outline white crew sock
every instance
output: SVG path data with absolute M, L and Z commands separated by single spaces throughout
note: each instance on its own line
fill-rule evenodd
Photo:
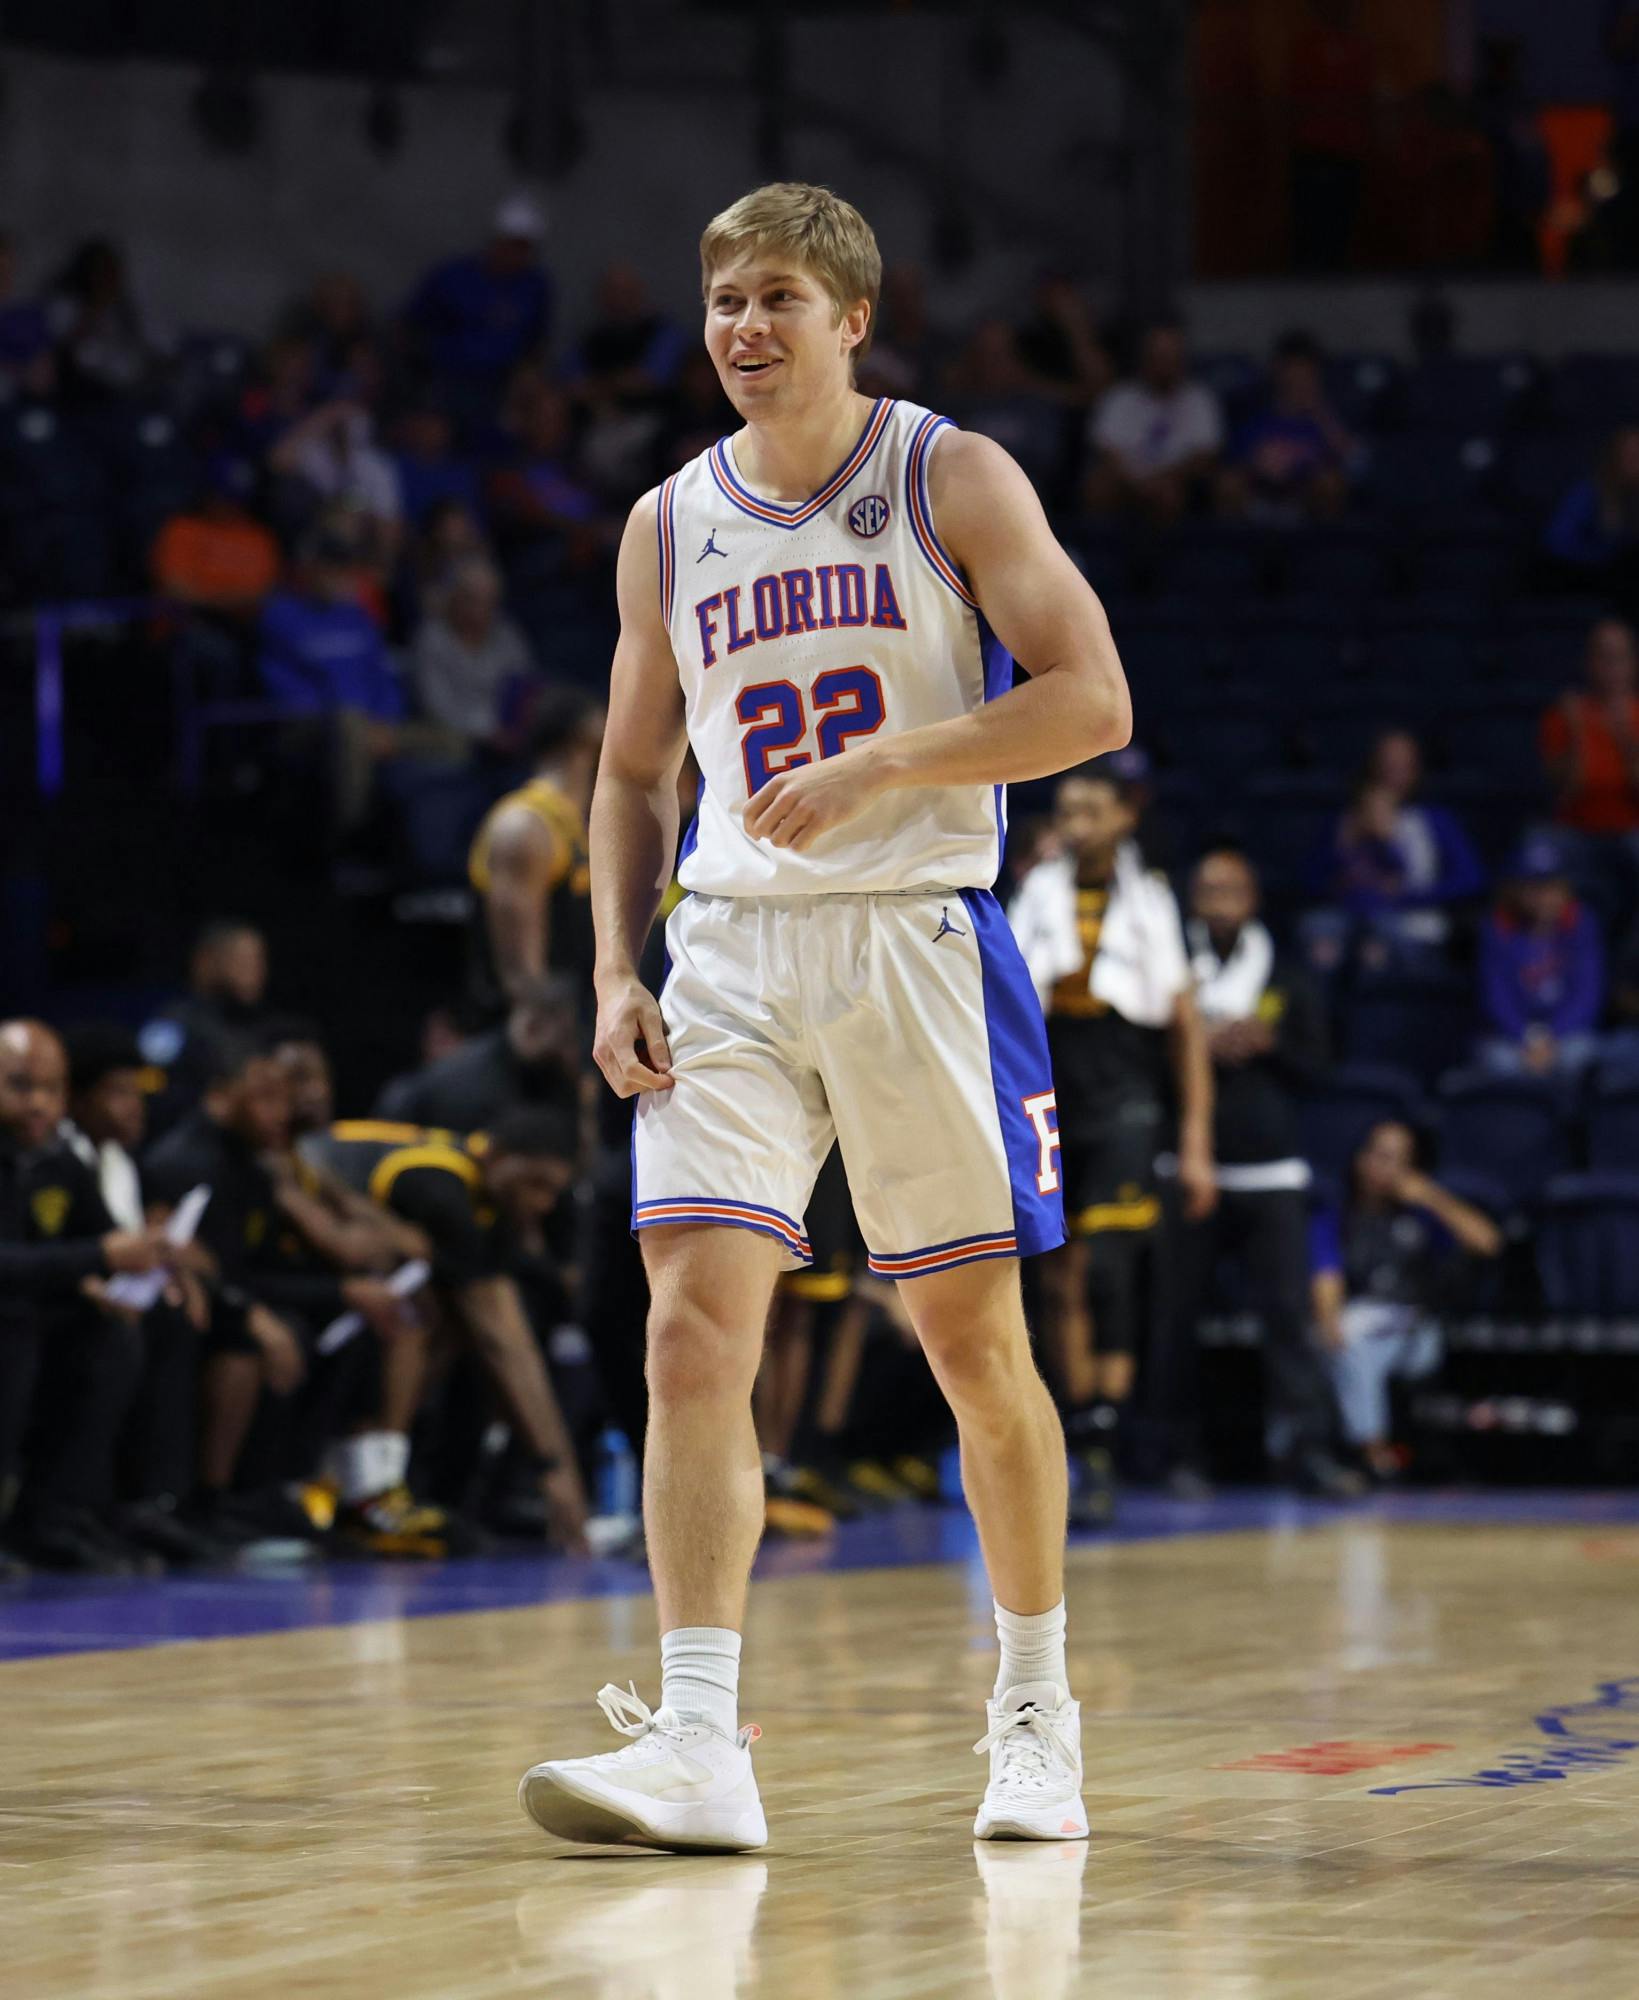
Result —
M 729 1628 L 677 1628 L 662 1636 L 662 1704 L 687 1719 L 706 1722 L 731 1739 L 737 1733 L 737 1695 L 742 1636 Z
M 409 1464 L 410 1441 L 407 1435 L 382 1431 L 360 1433 L 339 1442 L 332 1450 L 331 1463 L 343 1503 L 354 1504 L 375 1498 L 404 1483 Z
M 1012 1688 L 1026 1684 L 1052 1682 L 1069 1693 L 1065 1646 L 1066 1608 L 1063 1598 L 1050 1610 L 1037 1614 L 1016 1614 L 995 1602 L 995 1621 L 1001 1647 L 993 1698 L 998 1699 Z

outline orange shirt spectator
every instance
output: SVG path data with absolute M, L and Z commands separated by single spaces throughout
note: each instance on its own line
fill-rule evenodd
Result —
M 1587 645 L 1586 689 L 1569 693 L 1542 718 L 1540 748 L 1556 798 L 1556 815 L 1561 823 L 1591 834 L 1617 834 L 1639 830 L 1639 657 L 1632 628 L 1619 619 L 1604 619 L 1593 628 Z
M 223 495 L 208 498 L 197 511 L 172 517 L 161 530 L 151 552 L 151 570 L 157 588 L 166 595 L 191 605 L 231 613 L 254 613 L 279 580 L 279 549 L 272 535 L 263 525 Z

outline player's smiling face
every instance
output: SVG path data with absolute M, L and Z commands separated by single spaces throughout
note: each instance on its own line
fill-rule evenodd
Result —
M 863 301 L 840 319 L 829 292 L 815 274 L 785 258 L 751 257 L 715 271 L 706 299 L 705 343 L 730 399 L 742 417 L 846 392 L 850 385 L 849 353 L 862 339 L 869 310 Z

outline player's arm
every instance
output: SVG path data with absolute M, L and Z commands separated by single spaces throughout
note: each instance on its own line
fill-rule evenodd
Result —
M 454 1311 L 496 1383 L 521 1438 L 538 1462 L 552 1539 L 566 1552 L 586 1554 L 585 1525 L 589 1510 L 571 1438 L 512 1278 L 493 1274 L 465 1284 L 451 1295 Z
M 525 807 L 512 807 L 499 814 L 491 830 L 488 846 L 489 885 L 485 898 L 485 920 L 497 974 L 504 992 L 512 999 L 546 972 L 550 955 L 550 893 L 566 871 L 570 861 L 562 839 Z
M 1211 1055 L 1193 992 L 1185 989 L 1175 1000 L 1169 1035 L 1179 1113 L 1178 1164 L 1179 1191 L 1187 1220 L 1202 1220 L 1218 1203 L 1212 1144 L 1214 1108 L 1214 1089 Z
M 1131 705 L 1125 678 L 1101 603 L 1054 537 L 1029 479 L 1007 453 L 981 434 L 950 432 L 931 454 L 929 493 L 940 539 L 965 576 L 992 629 L 1030 679 L 966 715 L 852 746 L 845 757 L 823 760 L 775 775 L 747 806 L 744 823 L 749 834 L 801 850 L 819 834 L 855 815 L 884 791 L 907 787 L 1010 783 L 1048 776 L 1127 743 L 1131 732 Z
M 682 689 L 661 607 L 654 493 L 637 502 L 629 518 L 618 557 L 617 588 L 621 627 L 612 668 L 608 714 L 589 824 L 591 896 L 596 942 L 594 981 L 599 1009 L 593 1054 L 606 1079 L 621 1097 L 670 1086 L 670 1058 L 658 1005 L 639 980 L 637 966 L 673 869 L 678 833 L 677 776 L 687 747 Z

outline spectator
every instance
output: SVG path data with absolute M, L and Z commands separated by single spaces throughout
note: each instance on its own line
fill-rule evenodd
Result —
M 692 346 L 685 354 L 663 413 L 662 429 L 656 443 L 656 472 L 659 477 L 667 476 L 732 431 L 739 420 L 727 398 L 710 355 L 701 346 Z M 863 370 L 858 383 L 863 394 L 900 393 L 878 382 L 868 385 Z M 877 357 L 877 346 L 874 342 L 866 366 Z
M 1548 551 L 1578 588 L 1603 588 L 1623 595 L 1632 591 L 1635 556 L 1639 549 L 1639 426 L 1627 425 L 1616 430 L 1606 444 L 1594 474 L 1570 487 L 1554 511 L 1545 536 Z
M 291 338 L 311 346 L 319 371 L 330 379 L 348 372 L 349 361 L 360 345 L 374 340 L 375 330 L 371 311 L 360 281 L 353 274 L 339 270 L 321 273 L 285 316 L 283 332 Z
M 413 529 L 425 529 L 437 508 L 455 504 L 475 519 L 480 503 L 480 481 L 474 464 L 456 453 L 454 423 L 445 405 L 433 395 L 425 393 L 400 412 L 393 426 L 394 460 L 404 517 Z
M 1218 487 L 1220 510 L 1229 516 L 1282 524 L 1335 518 L 1347 503 L 1351 471 L 1359 451 L 1326 399 L 1319 345 L 1307 334 L 1295 331 L 1282 337 L 1273 354 L 1269 402 L 1234 435 Z
M 287 334 L 269 343 L 255 378 L 240 398 L 233 444 L 237 455 L 260 466 L 281 437 L 304 417 L 316 400 L 317 361 L 313 343 Z
M 1115 377 L 1111 354 L 1077 285 L 1064 272 L 1049 270 L 1037 277 L 1030 312 L 1015 334 L 1016 352 L 1033 377 L 1069 407 L 1086 411 L 1108 390 Z
M 1484 1034 L 1479 1053 L 1486 1066 L 1507 1073 L 1579 1073 L 1601 1051 L 1596 1029 L 1605 1003 L 1605 950 L 1596 920 L 1573 896 L 1561 844 L 1550 835 L 1527 838 L 1505 871 L 1498 901 L 1482 932 L 1480 961 L 1481 1005 Z
M 446 260 L 427 272 L 405 310 L 405 320 L 435 376 L 446 383 L 467 407 L 480 412 L 512 370 L 544 348 L 550 331 L 552 288 L 539 256 L 546 225 L 541 210 L 529 196 L 515 193 L 497 207 L 489 243 L 483 251 Z
M 1223 420 L 1218 400 L 1209 386 L 1190 378 L 1185 330 L 1175 318 L 1153 322 L 1143 333 L 1137 379 L 1119 383 L 1107 393 L 1090 420 L 1089 441 L 1096 454 L 1085 488 L 1086 506 L 1097 515 L 1130 508 L 1159 523 L 1174 522 L 1195 504 L 1216 469 L 1223 441 Z
M 149 1136 L 157 1136 L 194 1108 L 203 1095 L 215 1056 L 215 1044 L 227 1037 L 255 1031 L 266 1016 L 265 998 L 269 974 L 268 947 L 262 931 L 244 920 L 229 918 L 211 921 L 199 931 L 189 955 L 187 995 L 151 1019 L 140 1032 L 139 1047 L 146 1066 L 162 1074 L 161 1093 L 148 1114 Z
M 150 568 L 156 590 L 176 602 L 236 624 L 254 618 L 279 579 L 279 548 L 270 531 L 253 515 L 240 496 L 231 461 L 216 460 L 195 506 L 166 520 L 151 550 Z
M 155 345 L 132 294 L 122 251 L 106 238 L 90 238 L 78 245 L 52 286 L 45 307 L 63 365 L 65 394 L 74 399 L 131 394 L 145 383 L 155 357 Z
M 501 611 L 502 581 L 499 571 L 486 558 L 473 556 L 456 566 L 417 632 L 411 648 L 410 673 L 419 703 L 425 715 L 472 742 L 504 754 L 509 746 L 503 725 L 525 682 L 536 675 L 535 664 L 520 629 Z
M 517 1104 L 547 1104 L 574 1116 L 580 1099 L 577 1060 L 580 997 L 569 979 L 549 977 L 528 988 L 509 1010 L 503 1024 L 475 1036 L 416 1071 L 388 1082 L 376 1107 L 379 1118 L 452 1131 L 484 1130 L 500 1113 Z
M 1633 628 L 1623 620 L 1607 617 L 1591 628 L 1585 652 L 1585 688 L 1568 692 L 1542 719 L 1539 740 L 1559 822 L 1582 833 L 1596 836 L 1631 835 L 1639 828 L 1639 658 Z
M 9 232 L 0 231 L 0 382 L 19 373 L 51 346 L 51 335 L 45 312 L 36 302 L 16 296 L 16 247 Z
M 1134 840 L 1137 816 L 1128 787 L 1101 763 L 1059 778 L 1055 796 L 1055 827 L 1061 852 L 1030 870 L 1007 912 L 1046 1015 L 1055 1082 L 1069 1245 L 1041 1259 L 1045 1344 L 1078 1477 L 1071 1515 L 1088 1526 L 1108 1519 L 1114 1502 L 1113 1446 L 1132 1391 L 1160 1212 L 1155 1163 L 1166 1141 L 1169 1097 L 1178 1103 L 1178 1182 L 1192 1221 L 1206 1215 L 1216 1199 L 1211 1150 L 1211 1072 L 1194 1000 L 1178 907 L 1165 877 L 1148 871 Z
M 616 260 L 605 267 L 598 279 L 595 300 L 596 317 L 567 359 L 566 376 L 592 403 L 613 402 L 624 405 L 654 402 L 675 380 L 686 345 L 679 327 L 651 304 L 641 272 L 631 263 Z
M 1250 861 L 1231 849 L 1204 855 L 1192 875 L 1188 934 L 1197 998 L 1213 1068 L 1214 1154 L 1219 1201 L 1211 1215 L 1185 1221 L 1170 1248 L 1176 1289 L 1157 1399 L 1171 1432 L 1173 1473 L 1185 1490 L 1198 1482 L 1199 1388 L 1194 1366 L 1197 1324 L 1223 1252 L 1238 1252 L 1251 1300 L 1262 1318 L 1267 1446 L 1276 1473 L 1303 1491 L 1336 1501 L 1358 1497 L 1361 1484 L 1331 1454 L 1334 1413 L 1323 1361 L 1310 1339 L 1306 1297 L 1309 1170 L 1300 1130 L 1302 1094 L 1325 1067 L 1326 1047 L 1322 1008 L 1300 969 L 1280 953 L 1259 917 L 1259 882 Z
M 1346 1439 L 1375 1480 L 1391 1480 L 1402 1470 L 1402 1456 L 1391 1441 L 1388 1384 L 1392 1378 L 1417 1380 L 1435 1372 L 1443 1355 L 1437 1321 L 1443 1266 L 1458 1252 L 1487 1259 L 1500 1255 L 1502 1235 L 1484 1213 L 1454 1196 L 1416 1166 L 1416 1137 L 1402 1122 L 1384 1121 L 1371 1128 L 1352 1162 L 1342 1207 L 1318 1210 L 1310 1234 L 1311 1304 L 1316 1333 L 1327 1352 Z
M 1291 186 L 1293 261 L 1300 270 L 1339 271 L 1349 266 L 1372 141 L 1377 84 L 1375 56 L 1371 43 L 1356 30 L 1353 0 L 1310 0 L 1310 20 L 1293 47 L 1289 88 L 1293 117 Z
M 980 322 L 945 376 L 949 406 L 965 428 L 977 430 L 1001 443 L 1020 463 L 1049 504 L 1056 503 L 1064 480 L 1069 439 L 1064 408 L 1051 386 L 1024 363 L 1013 327 L 997 317 Z
M 1322 860 L 1317 890 L 1336 908 L 1365 927 L 1388 954 L 1442 951 L 1451 939 L 1453 908 L 1477 896 L 1484 886 L 1484 870 L 1458 819 L 1447 809 L 1418 802 L 1422 771 L 1422 745 L 1409 730 L 1383 731 L 1368 757 L 1350 810 L 1340 816 Z
M 1620 190 L 1611 205 L 1615 213 L 1608 219 L 1619 264 L 1628 270 L 1639 268 L 1639 6 L 1632 0 L 1604 0 L 1603 44 L 1612 70 L 1612 134 L 1609 157 Z
M 300 481 L 317 505 L 344 509 L 358 523 L 363 558 L 383 572 L 392 565 L 402 532 L 403 503 L 396 464 L 373 441 L 373 422 L 368 410 L 355 401 L 339 399 L 321 404 L 288 428 L 269 451 L 269 469 L 286 479 Z
M 1540 227 L 1552 193 L 1552 166 L 1526 82 L 1523 44 L 1517 36 L 1485 36 L 1480 43 L 1481 68 L 1475 94 L 1475 111 L 1492 155 L 1493 219 L 1489 263 L 1495 269 L 1535 273 L 1541 270 Z
M 456 568 L 470 558 L 487 558 L 491 552 L 476 510 L 458 498 L 435 502 L 422 523 L 412 552 L 416 588 L 424 604 L 447 585 Z
M 329 531 L 314 538 L 288 586 L 268 600 L 261 618 L 261 673 L 266 688 L 285 714 L 296 717 L 347 709 L 387 726 L 403 718 L 405 697 L 389 662 L 379 626 L 359 601 L 355 571 L 356 549 L 348 539 Z
M 858 373 L 857 385 L 862 393 L 874 396 L 886 394 L 918 400 L 929 394 L 940 372 L 941 344 L 933 329 L 928 311 L 925 275 L 920 266 L 903 262 L 884 269 L 879 300 L 879 323 Z
M 597 495 L 583 475 L 573 449 L 573 410 L 566 392 L 536 372 L 526 370 L 514 383 L 505 409 L 505 427 L 512 439 L 511 449 L 489 482 L 489 503 L 497 531 L 509 541 L 527 546 L 535 556 L 563 557 L 573 566 L 583 566 L 602 553 L 607 538 Z

